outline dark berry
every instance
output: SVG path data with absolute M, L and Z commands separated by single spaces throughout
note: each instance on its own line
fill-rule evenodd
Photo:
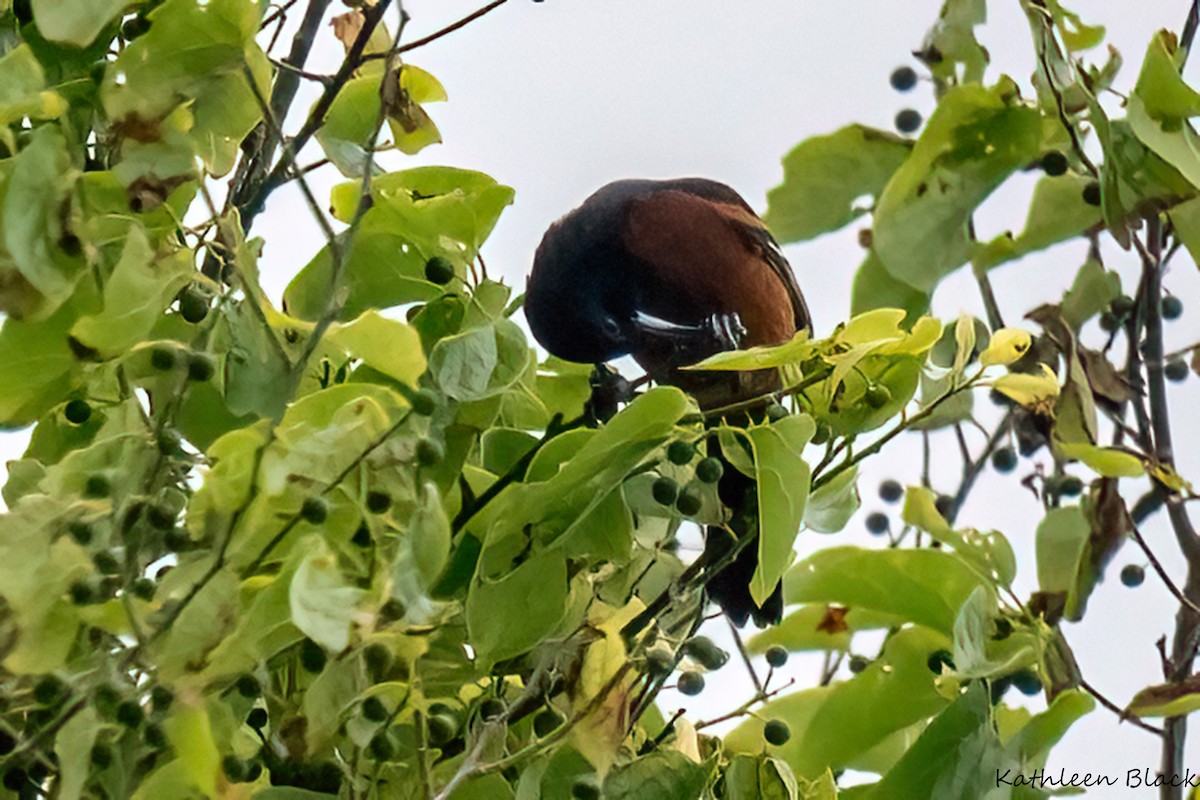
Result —
M 774 746 L 780 746 L 786 743 L 790 738 L 790 730 L 787 724 L 783 720 L 773 719 L 764 724 L 763 735 L 766 742 Z
M 387 707 L 378 697 L 373 696 L 365 699 L 361 705 L 361 712 L 363 717 L 367 720 L 373 722 L 381 722 L 387 719 L 389 713 Z
M 1031 669 L 1026 669 L 1014 673 L 1011 677 L 1013 685 L 1023 694 L 1027 696 L 1033 696 L 1038 694 L 1043 690 L 1043 685 L 1036 672 Z
M 1001 641 L 1007 639 L 1011 634 L 1013 629 L 1012 624 L 1007 618 L 999 617 L 994 620 L 994 626 L 995 630 L 991 638 L 997 641 Z
M 1135 564 L 1127 564 L 1120 570 L 1120 580 L 1123 585 L 1130 588 L 1135 588 L 1139 586 L 1144 582 L 1145 576 L 1145 570 L 1141 565 Z
M 711 671 L 719 669 L 726 664 L 730 655 L 719 647 L 707 636 L 695 636 L 684 642 L 682 649 L 685 655 L 689 656 L 706 669 Z
M 656 647 L 649 650 L 646 654 L 647 673 L 656 676 L 662 676 L 667 674 L 674 668 L 675 660 L 674 655 L 669 648 L 663 647 Z
M 783 645 L 772 645 L 766 652 L 765 657 L 769 666 L 776 669 L 781 668 L 787 663 L 789 656 L 788 650 Z
M 1126 295 L 1120 295 L 1110 303 L 1110 309 L 1114 315 L 1122 319 L 1128 318 L 1133 312 L 1135 307 L 1135 303 L 1133 299 Z
M 154 503 L 147 508 L 146 517 L 150 525 L 157 529 L 164 530 L 169 529 L 174 527 L 177 516 L 175 510 L 165 503 Z
M 168 739 L 164 730 L 159 724 L 147 724 L 143 730 L 143 741 L 149 746 L 157 750 L 161 750 L 167 747 L 168 743 Z
M 927 665 L 930 670 L 936 674 L 941 674 L 943 665 L 951 670 L 955 669 L 952 654 L 947 650 L 941 649 L 930 654 L 927 660 Z
M 432 439 L 421 439 L 418 443 L 416 449 L 417 462 L 424 467 L 434 467 L 441 461 L 444 456 L 444 450 L 441 444 Z
M 223 757 L 222 762 L 222 768 L 231 783 L 239 783 L 244 781 L 246 777 L 246 763 L 241 759 L 234 755 L 230 754 Z
M 112 486 L 110 481 L 105 475 L 99 474 L 92 474 L 86 479 L 83 492 L 85 497 L 97 499 L 108 497 L 112 491 Z
M 211 356 L 205 353 L 193 353 L 188 357 L 187 368 L 188 379 L 192 381 L 201 383 L 209 381 L 215 373 L 215 362 Z
M 897 481 L 893 479 L 884 480 L 880 485 L 879 490 L 879 497 L 886 502 L 891 503 L 897 502 L 902 498 L 904 491 L 903 486 Z
M 1190 370 L 1186 362 L 1181 358 L 1174 358 L 1166 363 L 1164 370 L 1164 376 L 1169 380 L 1173 382 L 1181 382 L 1187 379 Z
M 68 422 L 77 425 L 83 424 L 90 418 L 92 411 L 91 407 L 84 399 L 73 399 L 67 403 L 64 409 L 64 415 Z
M 1094 180 L 1085 185 L 1082 191 L 1082 198 L 1087 205 L 1098 206 L 1101 204 L 1102 196 L 1100 184 Z
M 131 586 L 131 591 L 134 596 L 145 601 L 149 601 L 153 599 L 156 591 L 156 584 L 153 579 L 142 577 L 135 580 Z
M 391 499 L 390 495 L 382 491 L 374 490 L 368 492 L 366 498 L 366 505 L 368 510 L 372 513 L 377 514 L 381 514 L 387 511 L 391 504 Z
M 678 466 L 682 466 L 691 462 L 695 454 L 695 448 L 693 444 L 689 442 L 681 440 L 675 440 L 668 445 L 666 453 L 667 460 Z
M 680 493 L 676 501 L 675 507 L 679 513 L 685 516 L 693 516 L 701 511 L 702 505 L 702 501 L 701 496 L 688 488 L 684 488 Z
M 380 608 L 379 615 L 383 623 L 390 623 L 404 618 L 407 612 L 405 604 L 396 598 L 389 598 Z M 383 647 L 382 645 L 372 645 L 371 647 L 378 648 Z M 368 655 L 372 649 L 368 648 Z
M 891 401 L 892 397 L 891 391 L 887 386 L 880 384 L 870 384 L 867 388 L 864 397 L 867 405 L 874 409 L 881 408 Z
M 145 716 L 145 712 L 141 705 L 135 700 L 126 700 L 119 703 L 116 708 L 115 715 L 117 722 L 129 728 L 137 728 L 144 720 Z
M 848 669 L 853 674 L 857 674 L 862 672 L 869 666 L 870 662 L 866 657 L 859 655 L 852 655 L 848 662 Z
M 907 92 L 914 88 L 918 80 L 918 76 L 915 70 L 907 66 L 896 68 L 889 77 L 889 82 L 892 88 L 900 92 Z
M 1018 463 L 1018 455 L 1014 448 L 1005 446 L 998 449 L 993 452 L 991 456 L 991 464 L 996 471 L 1002 473 L 1008 473 L 1013 471 L 1016 467 Z
M 167 371 L 172 370 L 176 366 L 177 360 L 176 352 L 174 348 L 166 345 L 160 345 L 151 349 L 150 358 L 151 366 L 155 369 L 161 371 Z
M 153 706 L 155 712 L 160 713 L 165 712 L 173 702 L 174 696 L 171 690 L 161 685 L 155 685 L 150 692 L 150 696 Z
M 151 23 L 147 18 L 139 14 L 139 15 L 126 19 L 122 24 L 120 28 L 120 32 L 121 38 L 127 41 L 131 41 L 143 35 L 149 31 Z
M 935 508 L 943 517 L 948 518 L 954 503 L 954 498 L 948 495 L 938 495 L 935 500 Z
M 257 698 L 261 693 L 261 686 L 258 680 L 254 675 L 246 674 L 238 678 L 235 684 L 235 690 L 243 697 L 250 699 Z
M 121 559 L 117 553 L 111 550 L 103 550 L 96 552 L 93 556 L 93 563 L 99 573 L 106 575 L 115 575 L 120 573 L 122 565 Z
M 180 453 L 182 445 L 182 440 L 178 432 L 170 429 L 164 429 L 160 434 L 157 441 L 157 446 L 160 453 L 165 456 L 173 456 Z
M 1174 320 L 1179 318 L 1183 312 L 1183 305 L 1182 301 L 1178 296 L 1172 295 L 1166 295 L 1161 300 L 1160 308 L 1162 318 L 1169 320 Z
M 559 727 L 562 721 L 562 717 L 554 710 L 547 708 L 538 712 L 534 717 L 532 723 L 535 734 L 540 738 L 548 736 Z
M 324 669 L 327 659 L 327 655 L 324 649 L 314 641 L 306 638 L 301 644 L 299 654 L 300 665 L 307 671 L 311 673 L 319 673 Z
M 785 406 L 777 402 L 775 402 L 767 407 L 767 418 L 772 422 L 776 422 L 782 420 L 790 415 Z
M 203 293 L 193 288 L 189 288 L 183 292 L 179 299 L 179 307 L 180 313 L 184 320 L 192 324 L 196 324 L 204 320 L 208 313 L 209 309 L 207 300 Z
M 696 478 L 701 482 L 711 484 L 718 482 L 723 475 L 724 469 L 721 460 L 715 457 L 708 457 L 701 460 L 697 465 L 695 471 Z
M 323 497 L 317 496 L 312 496 L 305 499 L 300 510 L 300 516 L 307 522 L 314 525 L 319 525 L 325 522 L 328 515 L 329 509 L 328 503 Z
M 1041 160 L 1041 167 L 1046 174 L 1050 176 L 1059 176 L 1064 174 L 1068 168 L 1068 161 L 1066 156 L 1060 151 L 1050 151 L 1043 156 Z
M 825 423 L 818 423 L 810 442 L 815 445 L 823 445 L 830 441 L 833 435 L 832 427 Z
M 68 526 L 68 531 L 73 540 L 80 545 L 85 546 L 91 543 L 94 537 L 94 530 L 91 524 L 80 520 L 72 521 Z
M 427 722 L 430 742 L 436 746 L 442 746 L 454 740 L 458 730 L 458 722 L 456 718 L 448 714 L 435 714 L 430 716 Z
M 672 478 L 664 476 L 655 480 L 651 488 L 652 497 L 657 502 L 663 505 L 673 505 L 679 496 L 679 487 L 677 482 Z
M 165 533 L 163 539 L 164 546 L 171 552 L 180 552 L 188 548 L 191 543 L 190 537 L 185 528 L 174 528 Z
M 454 268 L 449 260 L 441 256 L 434 256 L 427 261 L 425 267 L 425 275 L 427 280 L 432 283 L 439 285 L 444 285 L 450 282 L 455 276 Z
M 592 776 L 583 776 L 575 779 L 571 786 L 571 797 L 574 800 L 598 800 L 602 797 L 600 788 Z
M 99 769 L 104 769 L 112 764 L 114 754 L 111 746 L 104 742 L 97 742 L 92 746 L 89 756 L 91 763 Z
M 1121 321 L 1119 317 L 1111 311 L 1105 310 L 1100 315 L 1099 320 L 1099 324 L 1102 330 L 1110 334 L 1119 330 L 1121 326 Z
M 370 529 L 365 523 L 359 525 L 351 539 L 351 543 L 357 547 L 364 548 L 369 547 L 372 543 L 372 537 Z
M 436 393 L 429 389 L 423 388 L 414 393 L 411 399 L 412 410 L 419 415 L 424 416 L 429 416 L 433 414 L 437 407 L 438 402 Z
M 1065 475 L 1057 482 L 1057 494 L 1066 497 L 1074 497 L 1080 495 L 1084 487 L 1083 481 L 1079 477 L 1071 475 Z
M 888 515 L 882 512 L 873 512 L 867 516 L 865 524 L 868 532 L 874 535 L 882 535 L 886 534 L 890 526 L 890 521 Z
M 507 708 L 504 702 L 495 698 L 487 698 L 479 705 L 479 715 L 482 720 L 493 720 L 501 717 L 506 713 Z
M 680 693 L 689 696 L 695 696 L 702 692 L 705 686 L 705 678 L 701 673 L 694 671 L 686 671 L 681 674 L 677 682 L 677 688 Z
M 72 603 L 76 605 L 87 605 L 96 602 L 98 593 L 98 589 L 93 581 L 83 580 L 72 583 L 68 590 Z
M 246 724 L 253 729 L 260 730 L 264 728 L 268 722 L 268 713 L 266 709 L 262 707 L 254 707 L 248 713 L 246 719 Z
M 364 665 L 375 681 L 384 676 L 391 665 L 392 657 L 391 652 L 386 645 L 377 642 L 369 645 L 363 650 L 363 657 Z
M 894 121 L 895 126 L 898 131 L 906 134 L 915 132 L 921 126 L 923 119 L 920 113 L 913 109 L 904 109 L 896 114 Z
M 35 685 L 32 692 L 35 702 L 41 705 L 50 705 L 58 702 L 67 694 L 68 686 L 63 680 L 54 675 L 46 674 Z
M 4 756 L 9 754 L 15 749 L 18 740 L 14 735 L 7 730 L 0 728 L 0 756 Z
M 370 740 L 367 749 L 367 753 L 370 758 L 377 761 L 387 761 L 391 759 L 395 756 L 395 747 L 385 731 L 377 734 Z

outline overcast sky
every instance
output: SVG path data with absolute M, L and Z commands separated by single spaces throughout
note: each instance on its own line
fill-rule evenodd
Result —
M 436 74 L 448 90 L 450 102 L 427 107 L 446 139 L 415 157 L 387 161 L 389 168 L 439 163 L 481 170 L 516 188 L 516 198 L 483 251 L 491 270 L 522 290 L 532 254 L 546 226 L 601 185 L 616 178 L 702 175 L 729 183 L 761 210 L 768 190 L 781 180 L 780 158 L 800 140 L 857 121 L 887 129 L 900 108 L 933 109 L 928 83 L 903 96 L 888 88 L 888 74 L 897 66 L 908 63 L 941 5 L 937 0 L 815 2 L 811 0 L 513 0 L 450 37 L 411 53 L 408 60 Z M 1152 576 L 1137 592 L 1121 588 L 1114 577 L 1096 593 L 1085 624 L 1066 628 L 1088 681 L 1120 703 L 1160 675 L 1153 641 L 1173 626 L 1173 603 Z M 862 256 L 852 228 L 787 250 L 822 334 L 848 315 L 850 279 Z M 1051 759 L 1050 766 L 1109 774 L 1158 765 L 1157 741 L 1100 709 L 1076 728 Z M 1074 3 L 1089 22 L 1104 24 L 1128 63 L 1118 85 L 1131 87 L 1150 35 L 1160 27 L 1180 28 L 1189 4 L 1183 0 L 1090 0 Z M 320 248 L 323 238 L 297 195 L 279 192 L 253 232 L 266 238 L 263 281 L 277 298 L 290 276 Z M 984 480 L 959 519 L 963 524 L 1004 530 L 1022 559 L 1021 594 L 1035 588 L 1032 541 L 1039 510 L 1031 496 L 1008 481 Z M 1013 322 L 1034 303 L 1056 300 L 1084 257 L 1082 245 L 1000 269 L 994 277 L 997 295 Z M 1030 37 L 1017 1 L 990 3 L 993 19 L 980 33 L 993 58 L 989 81 L 1006 71 L 1026 86 L 1033 61 Z M 999 191 L 978 217 L 981 238 L 1022 225 L 1031 176 Z M 480 0 L 408 0 L 410 42 L 478 8 Z M 864 510 L 880 509 L 874 490 L 881 476 L 917 480 L 914 441 L 892 447 L 863 478 Z M 748 692 L 732 664 L 721 672 L 731 677 L 688 703 L 698 718 L 735 707 Z M 946 282 L 935 297 L 934 310 L 943 317 L 982 310 L 972 281 L 961 276 Z M 1200 303 L 1195 271 L 1186 256 L 1179 257 L 1167 287 Z M 332 73 L 341 58 L 340 46 L 329 37 L 322 43 L 308 69 Z M 1168 328 L 1169 350 L 1199 339 L 1194 313 Z M 955 487 L 959 462 L 953 456 L 935 464 L 934 480 L 944 492 Z M 1169 531 L 1157 518 L 1143 532 L 1169 553 Z M 312 176 L 320 198 L 339 177 L 329 169 Z M 1109 257 L 1129 283 L 1137 267 L 1126 254 Z M 845 541 L 803 533 L 800 550 Z M 810 662 L 792 662 L 801 684 L 811 683 L 816 670 Z M 0 443 L 9 459 L 19 453 L 22 437 L 9 435 Z M 1184 453 L 1183 474 L 1200 475 L 1195 453 Z M 316 93 L 310 84 L 297 107 L 302 115 Z M 1196 440 L 1193 427 L 1178 434 L 1185 447 Z M 1136 560 L 1128 547 L 1115 564 Z M 952 440 L 936 443 L 954 453 Z M 664 696 L 669 709 L 681 698 Z M 1194 736 L 1188 753 L 1200 754 Z

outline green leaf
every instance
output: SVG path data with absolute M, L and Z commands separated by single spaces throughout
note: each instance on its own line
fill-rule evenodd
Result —
M 802 452 L 816 429 L 811 416 L 794 414 L 770 425 L 753 426 L 746 431 L 754 456 L 759 512 L 758 563 L 750 584 L 751 597 L 761 606 L 773 592 L 790 564 L 793 552 L 792 547 L 804 517 L 811 473 Z
M 779 241 L 790 242 L 805 240 L 842 227 L 870 209 L 861 203 L 862 196 L 877 197 L 892 175 L 908 155 L 912 143 L 893 134 L 859 125 L 850 125 L 830 135 L 809 138 L 798 145 L 783 159 L 784 183 L 768 192 L 768 209 L 763 219 Z
M 63 210 L 76 177 L 64 138 L 55 125 L 35 128 L 27 144 L 16 157 L 9 180 L 0 186 L 3 191 L 3 245 L 20 275 L 41 295 L 40 316 L 54 312 L 71 294 L 84 268 L 83 258 L 67 255 L 58 244 L 67 230 Z
M 395 380 L 413 387 L 426 368 L 426 361 L 417 332 L 407 324 L 383 317 L 373 310 L 365 312 L 351 323 L 337 326 L 328 333 L 330 340 L 346 350 L 347 355 L 359 359 L 365 364 Z
M 567 575 L 565 559 L 557 549 L 547 549 L 534 554 L 503 577 L 494 581 L 478 575 L 470 588 L 466 603 L 466 620 L 472 646 L 484 663 L 492 663 L 521 654 L 531 649 L 556 628 L 565 615 L 567 601 Z
M 131 231 L 120 259 L 104 284 L 104 308 L 97 314 L 83 317 L 71 328 L 71 335 L 80 342 L 95 350 L 104 358 L 112 358 L 123 354 L 148 336 L 163 312 L 189 280 L 193 272 L 192 255 L 189 251 L 178 251 L 166 257 L 156 258 L 144 232 L 135 226 Z
M 987 52 L 975 38 L 974 27 L 986 22 L 986 0 L 945 0 L 938 21 L 927 34 L 921 52 L 938 54 L 925 60 L 936 77 L 952 83 L 980 83 L 989 60 Z
M 0 362 L 6 366 L 0 373 L 0 420 L 5 426 L 17 427 L 31 424 L 51 408 L 61 403 L 80 372 L 80 365 L 68 345 L 67 332 L 74 323 L 82 308 L 90 311 L 95 302 L 88 291 L 81 291 L 71 302 L 61 307 L 48 319 L 37 322 L 24 321 L 8 316 L 0 329 Z
M 1167 212 L 1178 238 L 1186 247 L 1193 260 L 1200 263 L 1200 198 L 1194 198 L 1171 208 Z
M 917 289 L 893 277 L 872 249 L 854 275 L 851 298 L 851 314 L 858 315 L 878 308 L 900 308 L 906 311 L 906 322 L 911 323 L 928 310 L 931 297 L 929 293 Z
M 851 679 L 831 686 L 805 690 L 768 702 L 757 713 L 757 718 L 749 718 L 726 736 L 726 748 L 732 752 L 755 753 L 763 750 L 763 720 L 780 719 L 788 724 L 792 735 L 785 745 L 770 748 L 770 752 L 786 761 L 800 778 L 816 778 L 827 769 L 840 769 L 890 736 L 936 713 L 948 704 L 935 687 L 935 676 L 926 665 L 931 654 L 948 646 L 948 639 L 927 628 L 907 627 L 887 639 L 880 657 Z
M 1152 118 L 1141 97 L 1135 93 L 1129 98 L 1127 106 L 1127 117 L 1131 129 L 1140 141 L 1178 171 L 1195 187 L 1200 187 L 1200 137 L 1188 120 L 1177 120 L 1172 124 Z
M 172 705 L 171 714 L 163 724 L 169 740 L 191 783 L 210 797 L 215 795 L 217 780 L 220 770 L 220 754 L 215 743 L 209 715 L 204 705 L 194 705 L 177 702 Z
M 843 546 L 823 550 L 792 567 L 785 577 L 784 590 L 787 603 L 809 602 L 832 603 L 893 615 L 951 635 L 959 609 L 973 590 L 983 584 L 977 572 L 957 555 L 937 550 L 872 550 Z
M 988 270 L 1047 248 L 1060 242 L 1082 235 L 1102 221 L 1101 209 L 1084 201 L 1083 189 L 1091 181 L 1090 177 L 1070 173 L 1060 176 L 1043 176 L 1035 187 L 1024 229 L 1014 240 L 1010 234 L 1004 234 L 989 243 L 977 247 L 971 257 L 972 262 L 977 270 Z
M 856 466 L 840 473 L 832 480 L 816 489 L 809 495 L 805 509 L 803 521 L 806 528 L 822 533 L 834 533 L 842 530 L 861 505 L 857 484 L 858 471 Z
M 918 740 L 867 797 L 880 800 L 900 796 L 929 797 L 952 797 L 966 800 L 992 797 L 988 787 L 995 788 L 995 775 L 1014 765 L 1004 752 L 996 735 L 989 725 L 990 704 L 985 686 L 977 682 L 966 690 L 955 703 L 937 716 Z
M 500 394 L 519 379 L 531 357 L 524 334 L 518 326 L 509 320 L 501 320 L 493 326 L 478 327 L 456 335 L 445 337 L 436 344 L 429 358 L 430 372 L 438 386 L 448 396 L 464 403 Z
M 64 800 L 77 800 L 81 797 L 89 776 L 91 765 L 91 751 L 103 724 L 94 706 L 88 705 L 68 719 L 56 735 L 54 752 L 57 755 L 61 778 L 56 794 Z
M 1089 259 L 1081 267 L 1071 287 L 1064 295 L 1061 306 L 1063 320 L 1077 333 L 1084 323 L 1107 308 L 1120 294 L 1121 287 L 1119 276 L 1114 272 L 1105 269 L 1103 265 L 1097 261 Z
M 341 572 L 336 557 L 320 537 L 310 537 L 301 548 L 307 554 L 297 569 L 290 585 L 289 598 L 292 621 L 302 632 L 330 652 L 341 652 L 349 646 L 351 624 L 366 593 L 349 582 Z
M 1044 592 L 1068 592 L 1073 590 L 1087 543 L 1091 533 L 1091 528 L 1080 506 L 1064 506 L 1049 511 L 1038 526 L 1036 536 L 1037 563 L 1039 587 Z
M 260 105 L 246 77 L 246 69 L 253 75 L 259 94 L 269 96 L 271 65 L 255 41 L 262 13 L 260 5 L 236 0 L 168 0 L 149 13 L 150 30 L 127 45 L 106 70 L 100 93 L 104 108 L 110 119 L 137 126 L 142 141 L 154 141 L 158 122 L 187 102 L 191 121 L 184 133 L 189 149 L 202 158 L 211 174 L 219 177 L 233 167 L 240 143 L 261 118 Z
M 26 117 L 37 120 L 58 118 L 68 110 L 68 102 L 56 92 L 46 90 L 46 79 L 43 68 L 28 45 L 22 44 L 12 49 L 0 59 L 0 125 L 11 125 Z M 10 150 L 15 150 L 15 140 L 10 139 L 7 143 Z
M 1050 750 L 1076 721 L 1094 710 L 1097 702 L 1091 695 L 1080 689 L 1073 689 L 1060 693 L 1046 710 L 1034 716 L 1006 742 L 1006 749 L 1020 760 L 1022 771 L 1027 773 L 1044 766 Z
M 995 581 L 1004 586 L 1011 585 L 1016 573 L 1016 560 L 1011 546 L 1003 535 L 997 532 L 982 533 L 973 529 L 956 530 L 945 520 L 937 509 L 935 495 L 929 488 L 913 486 L 906 491 L 902 517 L 905 523 L 912 525 L 930 534 L 932 538 L 951 548 L 969 564 L 987 581 Z
M 701 795 L 708 781 L 709 769 L 691 760 L 680 751 L 659 749 L 612 770 L 605 779 L 603 785 L 603 796 L 612 800 L 691 800 Z
M 796 779 L 787 763 L 767 755 L 739 755 L 732 757 L 724 772 L 725 798 L 729 800 L 803 800 L 836 800 L 836 792 L 825 795 L 808 793 L 800 794 Z
M 890 276 L 922 292 L 931 292 L 938 282 L 967 260 L 971 246 L 967 226 L 974 209 L 1011 173 L 1028 163 L 1040 153 L 1041 125 L 1038 113 L 1020 102 L 1015 87 L 1007 79 L 991 89 L 972 84 L 950 88 L 943 96 L 907 161 L 899 168 L 881 195 L 875 214 L 873 248 Z
M 1142 101 L 1145 113 L 1152 119 L 1159 122 L 1173 122 L 1200 115 L 1200 95 L 1183 81 L 1180 71 L 1180 65 L 1185 55 L 1179 48 L 1178 41 L 1174 33 L 1164 30 L 1155 33 L 1148 47 L 1133 95 Z
M 1137 692 L 1125 710 L 1125 713 L 1141 718 L 1150 717 L 1164 717 L 1184 716 L 1200 709 L 1200 677 L 1193 676 L 1178 682 L 1149 686 Z
M 747 644 L 749 652 L 764 654 L 772 645 L 782 645 L 790 651 L 848 651 L 851 638 L 857 631 L 897 628 L 903 624 L 903 618 L 858 607 L 846 609 L 836 606 L 832 607 L 822 604 L 801 606 L 787 614 L 780 624 L 762 631 L 751 638 Z
M 34 20 L 40 33 L 48 40 L 82 48 L 90 44 L 99 34 L 128 4 L 128 0 L 91 0 L 82 4 L 69 0 L 32 0 L 31 4 Z

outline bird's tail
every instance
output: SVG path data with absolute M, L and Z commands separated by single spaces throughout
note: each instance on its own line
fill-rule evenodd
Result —
M 733 560 L 706 581 L 706 593 L 738 627 L 743 627 L 751 617 L 759 628 L 780 623 L 783 613 L 782 583 L 777 585 L 761 607 L 754 600 L 750 591 L 751 580 L 758 566 L 758 501 L 755 481 L 739 471 L 721 454 L 717 452 L 724 468 L 718 487 L 719 498 L 731 511 L 731 519 L 727 529 L 715 526 L 708 526 L 705 533 L 704 560 L 710 564 L 719 562 L 747 537 L 754 537 L 743 545 Z

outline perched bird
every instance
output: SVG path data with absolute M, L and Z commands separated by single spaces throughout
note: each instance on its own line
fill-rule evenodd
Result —
M 548 229 L 535 255 L 525 297 L 525 315 L 535 337 L 549 352 L 565 360 L 597 364 L 630 354 L 654 381 L 677 386 L 691 393 L 706 411 L 747 400 L 779 388 L 779 375 L 773 370 L 746 372 L 705 372 L 680 370 L 720 351 L 787 342 L 798 330 L 811 330 L 810 315 L 793 273 L 775 241 L 748 204 L 729 186 L 699 177 L 670 180 L 620 180 L 604 186 Z M 741 627 L 752 615 L 759 627 L 782 618 L 780 586 L 760 609 L 751 598 L 748 586 L 757 564 L 757 548 L 751 542 L 727 568 L 707 581 L 708 594 Z M 717 486 L 722 500 L 732 511 L 731 527 L 738 536 L 756 535 L 756 495 L 753 482 L 729 466 Z M 712 562 L 735 543 L 724 529 L 710 527 L 706 532 L 705 556 Z

